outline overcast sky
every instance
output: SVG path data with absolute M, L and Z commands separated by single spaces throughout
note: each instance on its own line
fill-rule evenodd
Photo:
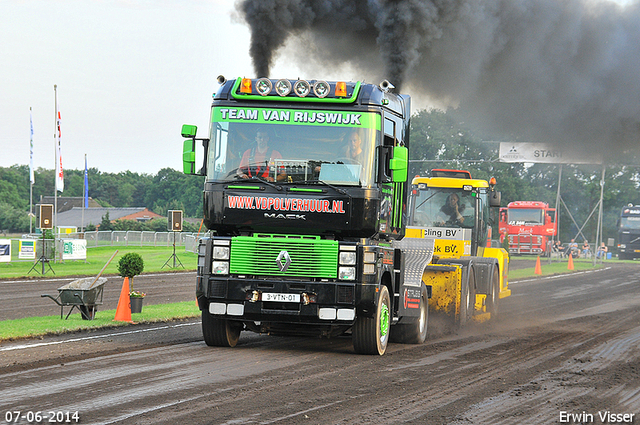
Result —
M 29 114 L 32 107 L 34 134 L 34 168 L 55 169 L 54 125 L 55 109 L 54 85 L 57 85 L 58 103 L 62 118 L 62 153 L 64 169 L 83 169 L 85 153 L 90 167 L 105 172 L 129 171 L 154 174 L 166 167 L 182 170 L 180 126 L 185 123 L 198 125 L 200 138 L 207 135 L 212 92 L 217 88 L 216 77 L 221 74 L 229 78 L 254 75 L 248 51 L 250 34 L 247 26 L 233 17 L 233 0 L 0 0 L 0 127 L 0 167 L 29 163 Z M 298 77 L 296 68 L 280 64 L 274 67 L 274 75 Z

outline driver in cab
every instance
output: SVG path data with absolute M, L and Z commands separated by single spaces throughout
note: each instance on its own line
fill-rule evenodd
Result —
M 446 199 L 445 204 L 440 208 L 440 212 L 447 218 L 441 220 L 439 223 L 440 225 L 449 224 L 454 224 L 462 225 L 464 221 L 463 213 L 465 208 L 464 204 L 460 205 L 460 200 L 459 196 L 455 193 L 451 193 Z
M 282 155 L 276 150 L 269 148 L 269 142 L 270 138 L 269 133 L 265 128 L 259 128 L 256 133 L 255 139 L 256 143 L 255 147 L 246 150 L 243 155 L 237 173 L 238 177 L 242 179 L 248 179 L 254 177 L 258 177 L 270 182 L 274 181 L 271 168 L 275 159 L 282 159 Z M 280 169 L 276 180 L 281 181 L 286 179 L 286 174 L 280 174 Z

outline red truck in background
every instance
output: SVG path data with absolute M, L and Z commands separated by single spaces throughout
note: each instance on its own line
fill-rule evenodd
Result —
M 501 243 L 507 235 L 509 237 L 509 253 L 520 254 L 532 254 L 549 256 L 551 251 L 551 238 L 557 234 L 556 210 L 544 202 L 536 201 L 515 201 L 500 209 L 499 231 Z

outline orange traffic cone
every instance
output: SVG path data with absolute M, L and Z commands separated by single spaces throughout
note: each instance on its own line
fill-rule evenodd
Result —
M 121 291 L 115 316 L 114 321 L 121 321 L 133 323 L 131 313 L 130 301 L 129 292 L 129 281 L 127 277 L 125 277 Z
M 541 267 L 540 258 L 538 255 L 535 267 L 534 274 L 540 275 L 542 274 Z
M 569 255 L 568 266 L 568 270 L 574 270 L 574 266 L 573 261 L 572 254 Z

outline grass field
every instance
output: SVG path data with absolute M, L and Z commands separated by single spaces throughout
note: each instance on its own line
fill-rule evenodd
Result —
M 609 260 L 604 263 L 600 262 L 594 266 L 591 260 L 573 260 L 574 270 L 568 270 L 568 260 L 563 260 L 559 262 L 553 260 L 550 264 L 547 259 L 541 259 L 541 276 L 560 274 L 588 270 L 592 270 L 600 268 L 604 266 L 608 263 L 617 260 Z M 511 281 L 535 276 L 535 267 L 530 268 L 518 269 L 515 270 L 510 269 L 508 274 L 510 282 Z
M 54 276 L 58 277 L 71 276 L 96 276 L 117 249 L 117 254 L 103 273 L 119 275 L 117 265 L 120 258 L 128 252 L 136 252 L 142 256 L 144 263 L 144 272 L 173 271 L 173 259 L 164 269 L 163 266 L 173 254 L 173 247 L 97 247 L 88 249 L 86 261 L 82 260 L 76 260 L 61 262 L 50 262 L 53 273 L 45 262 L 45 276 Z M 0 279 L 5 278 L 37 277 L 42 276 L 42 263 L 37 263 L 32 271 L 35 262 L 31 261 L 14 261 L 0 264 Z M 190 252 L 185 252 L 183 247 L 176 247 L 176 255 L 186 270 L 195 270 L 197 261 L 197 254 Z M 182 269 L 178 263 L 177 268 Z
M 115 310 L 96 311 L 95 320 L 82 320 L 80 313 L 70 315 L 67 320 L 62 320 L 59 315 L 0 321 L 0 341 L 11 339 L 34 337 L 50 334 L 59 334 L 82 330 L 112 327 L 130 326 L 129 322 L 117 322 L 113 320 L 115 316 Z M 200 312 L 196 305 L 195 301 L 168 304 L 144 306 L 141 313 L 132 314 L 133 323 L 142 323 L 163 322 L 171 320 L 199 317 Z

